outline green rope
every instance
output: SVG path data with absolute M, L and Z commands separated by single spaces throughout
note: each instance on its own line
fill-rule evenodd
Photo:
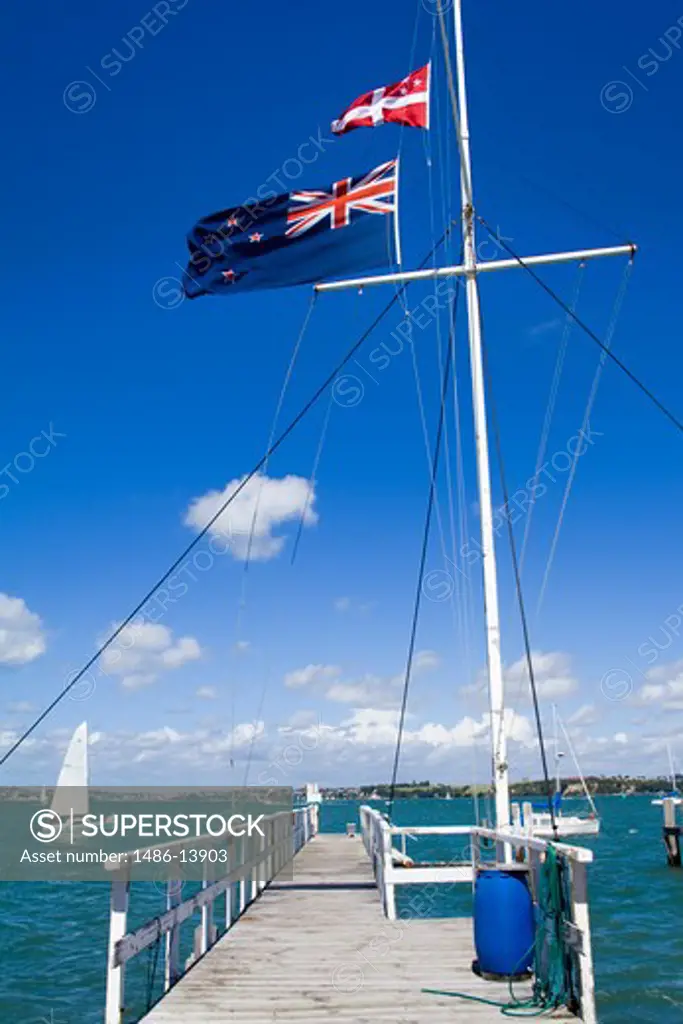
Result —
M 503 1015 L 514 1017 L 536 1017 L 542 1015 L 543 1009 L 534 1009 L 530 1012 L 517 1012 L 529 1008 L 535 1008 L 534 999 L 520 1000 L 514 999 L 507 1003 L 497 1001 L 465 993 L 444 991 L 435 989 L 424 988 L 420 990 L 424 993 L 448 997 L 454 997 L 500 1008 Z
M 466 993 L 423 988 L 422 993 L 458 998 L 500 1008 L 502 1015 L 513 1017 L 539 1017 L 564 1005 L 576 1013 L 580 1005 L 576 960 L 564 937 L 564 923 L 570 916 L 569 874 L 566 863 L 558 856 L 555 846 L 548 843 L 545 860 L 540 870 L 536 928 L 534 942 L 534 983 L 531 997 L 523 1000 L 516 998 L 510 981 L 510 1001 L 502 1002 Z M 526 960 L 526 953 L 520 962 Z

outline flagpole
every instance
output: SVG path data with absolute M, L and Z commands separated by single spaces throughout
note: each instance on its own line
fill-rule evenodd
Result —
M 461 165 L 462 224 L 473 407 L 480 516 L 485 620 L 496 824 L 497 829 L 508 827 L 510 820 L 509 783 L 499 616 L 498 590 L 494 540 L 487 424 L 482 352 L 481 319 L 478 287 L 470 144 L 463 45 L 462 0 L 455 0 L 453 8 L 455 33 L 458 119 L 457 126 Z

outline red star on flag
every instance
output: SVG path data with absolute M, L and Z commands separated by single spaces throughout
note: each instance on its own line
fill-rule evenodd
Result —
M 231 216 L 227 221 L 227 225 L 230 227 L 237 227 L 238 225 L 238 220 L 235 216 Z
M 264 235 L 258 232 L 255 232 L 249 236 L 250 242 L 259 242 L 263 239 Z
M 229 284 L 233 283 L 236 275 L 234 270 L 230 269 L 230 270 L 221 272 L 223 277 L 224 281 Z

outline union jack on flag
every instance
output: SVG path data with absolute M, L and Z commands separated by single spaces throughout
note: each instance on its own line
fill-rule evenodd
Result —
M 388 214 L 395 213 L 397 206 L 398 172 L 398 158 L 383 164 L 359 179 L 345 178 L 335 182 L 329 192 L 313 190 L 294 192 L 290 195 L 291 206 L 287 215 L 286 237 L 297 237 L 319 225 L 335 229 L 350 225 L 353 210 L 361 214 Z

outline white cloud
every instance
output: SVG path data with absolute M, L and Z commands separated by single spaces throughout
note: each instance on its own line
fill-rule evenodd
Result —
M 319 716 L 315 711 L 308 709 L 302 709 L 292 714 L 285 727 L 281 727 L 281 731 L 286 731 L 289 729 L 302 729 L 312 725 L 319 720 Z
M 357 708 L 337 725 L 307 725 L 297 731 L 306 740 L 305 750 L 319 749 L 323 764 L 327 765 L 327 754 L 334 753 L 347 756 L 352 750 L 354 758 L 364 749 L 370 752 L 394 752 L 400 712 L 390 708 Z M 457 748 L 470 748 L 474 746 L 488 746 L 490 742 L 489 715 L 485 713 L 479 721 L 467 716 L 452 726 L 431 722 L 420 725 L 411 725 L 414 716 L 408 715 L 402 738 L 402 749 L 407 759 L 420 761 L 451 753 Z M 507 735 L 510 741 L 531 749 L 537 744 L 531 721 L 508 708 L 505 718 Z M 296 731 L 288 728 L 288 735 Z
M 306 688 L 332 702 L 346 704 L 356 708 L 387 709 L 398 707 L 404 682 L 404 673 L 389 677 L 368 673 L 356 678 L 342 678 L 342 668 L 337 665 L 310 664 L 304 668 L 292 671 L 285 676 L 285 684 L 289 689 Z M 415 652 L 413 660 L 413 676 L 432 671 L 441 664 L 441 659 L 436 652 L 429 650 Z
M 127 689 L 138 689 L 153 684 L 163 672 L 176 669 L 201 657 L 202 651 L 196 639 L 190 635 L 174 640 L 171 629 L 165 625 L 144 622 L 130 624 L 124 628 L 113 645 L 102 654 L 102 666 L 106 674 L 121 677 L 122 685 Z
M 40 617 L 29 610 L 24 600 L 0 592 L 0 664 L 16 666 L 32 662 L 46 651 L 46 642 Z
M 26 701 L 20 701 L 16 702 L 11 702 L 8 706 L 8 711 L 11 713 L 16 713 L 20 714 L 25 713 L 30 713 L 36 710 L 36 705 Z
M 277 556 L 284 546 L 285 538 L 274 533 L 277 528 L 289 521 L 303 519 L 304 526 L 313 526 L 319 519 L 314 509 L 315 493 L 309 480 L 291 474 L 282 478 L 273 478 L 257 473 L 244 487 L 211 527 L 209 532 L 220 540 L 237 560 L 268 560 Z M 185 525 L 202 530 L 247 477 L 231 480 L 222 491 L 211 491 L 191 501 L 184 520 Z
M 636 703 L 645 705 L 660 704 L 665 710 L 683 710 L 683 659 L 675 662 L 654 667 L 646 673 L 647 682 L 637 691 L 634 698 Z
M 196 692 L 196 696 L 201 699 L 210 700 L 214 700 L 219 696 L 216 688 L 212 686 L 200 686 Z
M 578 689 L 578 682 L 571 672 L 571 658 L 563 652 L 550 652 L 532 651 L 531 657 L 535 682 L 539 699 L 554 700 L 570 695 Z M 505 681 L 513 693 L 522 693 L 529 697 L 530 687 L 527 658 L 523 656 L 505 670 Z
M 567 721 L 567 725 L 580 726 L 594 725 L 598 718 L 595 706 L 592 704 L 584 704 L 571 714 Z
M 225 770 L 229 768 L 234 757 L 246 757 L 256 741 L 265 737 L 266 730 L 264 721 L 239 723 L 232 731 L 202 728 L 184 731 L 166 725 L 138 732 L 127 731 L 97 732 L 91 734 L 90 743 L 98 746 L 92 757 L 101 778 L 106 772 L 118 774 L 130 772 L 131 766 L 148 765 L 153 777 L 160 774 L 167 778 L 171 764 L 177 766 L 180 778 L 188 769 L 196 769 L 204 779 L 206 771 L 213 771 L 221 779 L 225 779 Z M 62 755 L 67 738 L 58 729 L 40 741 L 40 749 Z
M 556 700 L 574 693 L 578 688 L 578 681 L 571 672 L 571 657 L 564 652 L 552 652 L 532 651 L 531 658 L 537 692 L 540 700 Z M 504 667 L 503 673 L 508 705 L 516 703 L 519 699 L 530 700 L 530 687 L 527 658 L 522 656 L 510 666 Z M 461 693 L 486 695 L 488 683 L 486 672 L 481 670 L 475 683 L 461 687 Z
M 423 650 L 415 653 L 412 664 L 413 671 L 417 673 L 425 671 L 431 671 L 441 666 L 441 659 L 437 652 L 430 650 Z
M 335 679 L 341 674 L 341 667 L 334 665 L 310 664 L 305 667 L 300 669 L 294 670 L 286 674 L 284 681 L 286 687 L 295 689 L 315 686 L 319 684 L 326 684 Z
M 557 330 L 562 322 L 560 318 L 553 318 L 548 320 L 540 322 L 529 329 L 529 335 L 532 337 L 539 337 Z
M 334 605 L 335 610 L 341 612 L 345 612 L 349 610 L 351 606 L 351 599 L 348 597 L 341 597 L 335 600 Z
M 386 707 L 391 708 L 397 706 L 401 680 L 396 677 L 389 679 L 371 674 L 366 674 L 358 680 L 334 683 L 325 691 L 324 695 L 328 700 L 338 703 L 348 704 L 357 708 L 365 708 L 372 707 L 379 708 Z
M 264 721 L 257 721 L 238 724 L 232 731 L 222 735 L 215 735 L 202 741 L 201 748 L 206 754 L 213 755 L 233 752 L 245 747 L 250 747 L 259 738 L 265 736 L 266 729 Z

